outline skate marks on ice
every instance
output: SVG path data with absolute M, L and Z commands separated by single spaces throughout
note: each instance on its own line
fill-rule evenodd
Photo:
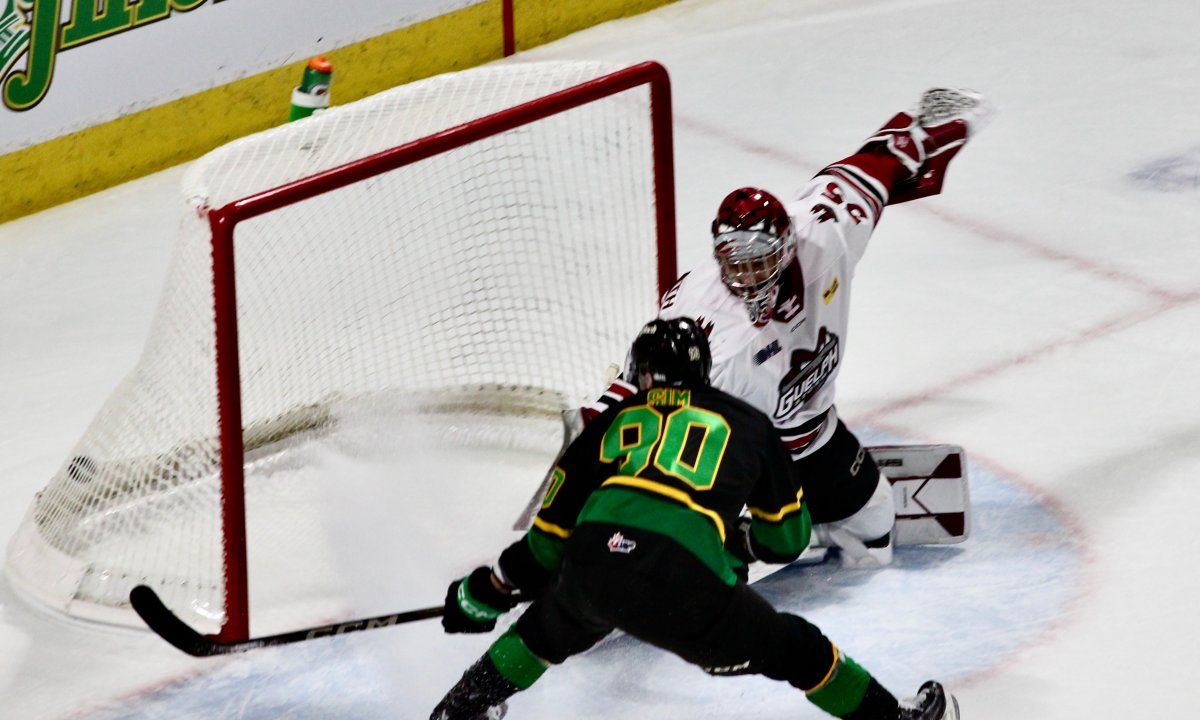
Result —
M 1200 144 L 1180 153 L 1153 160 L 1136 169 L 1127 176 L 1133 183 L 1143 188 L 1159 192 L 1176 193 L 1200 190 Z
M 897 549 L 894 565 L 884 570 L 842 570 L 834 563 L 785 569 L 757 585 L 778 608 L 805 616 L 891 688 L 901 694 L 913 691 L 925 679 L 935 676 L 952 684 L 985 672 L 1044 637 L 1078 595 L 1085 571 L 1078 541 L 1051 507 L 982 463 L 970 463 L 974 519 L 971 539 L 964 545 Z M 82 716 L 78 720 L 186 719 L 379 718 L 423 719 L 443 693 L 496 636 L 444 636 L 436 620 L 393 629 L 252 653 L 227 662 L 215 662 L 211 672 Z M 824 717 L 789 686 L 756 677 L 712 678 L 675 657 L 620 636 L 548 672 L 536 686 L 510 701 L 510 717 L 547 720 L 568 714 L 575 719 L 622 720 L 737 716 L 746 720 Z M 902 438 L 863 431 L 862 438 L 871 444 L 903 442 Z M 428 568 L 422 568 L 421 584 L 436 582 Z M 395 584 L 407 584 L 402 568 L 395 567 Z M 428 599 L 440 589 L 425 587 L 419 593 Z

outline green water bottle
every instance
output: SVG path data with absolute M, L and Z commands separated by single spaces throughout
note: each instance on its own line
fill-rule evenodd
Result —
M 293 121 L 310 116 L 315 112 L 329 108 L 329 95 L 332 77 L 332 63 L 323 56 L 319 56 L 310 59 L 303 73 L 301 84 L 293 90 L 292 94 L 289 121 Z

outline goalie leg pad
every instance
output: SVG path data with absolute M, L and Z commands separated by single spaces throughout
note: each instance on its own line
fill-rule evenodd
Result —
M 878 446 L 869 449 L 876 462 L 886 473 L 892 486 L 895 504 L 896 522 L 894 534 L 896 546 L 960 543 L 970 534 L 970 503 L 966 457 L 962 447 L 950 445 L 914 445 L 910 446 Z
M 895 525 L 890 537 L 893 546 L 905 546 L 961 543 L 970 535 L 971 515 L 966 455 L 961 447 L 952 445 L 911 445 L 907 446 L 876 446 L 868 448 L 869 453 L 888 480 L 894 505 Z M 871 541 L 866 530 L 871 528 L 873 511 L 868 509 L 880 499 L 876 493 L 862 510 L 864 522 L 856 527 L 856 533 L 841 532 L 841 537 L 834 537 L 842 522 L 827 522 L 813 526 L 814 545 L 820 548 L 838 546 L 843 549 L 843 561 L 855 554 L 854 538 L 861 540 L 866 550 L 877 544 Z M 859 516 L 856 512 L 847 521 Z

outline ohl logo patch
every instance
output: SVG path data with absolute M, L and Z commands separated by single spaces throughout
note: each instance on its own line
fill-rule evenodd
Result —
M 823 326 L 819 332 L 816 350 L 794 350 L 791 357 L 791 366 L 779 385 L 779 397 L 775 413 L 775 418 L 784 418 L 788 416 L 817 393 L 834 373 L 838 366 L 840 357 L 839 338 Z
M 618 532 L 608 539 L 607 546 L 610 552 L 625 554 L 629 554 L 636 548 L 637 544 L 634 540 L 627 538 L 619 532 Z

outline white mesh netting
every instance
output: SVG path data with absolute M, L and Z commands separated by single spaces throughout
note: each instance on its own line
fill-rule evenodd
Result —
M 562 435 L 557 412 L 580 404 L 601 388 L 607 364 L 621 361 L 634 332 L 655 313 L 657 259 L 649 93 L 644 85 L 241 223 L 235 236 L 252 609 L 273 605 L 281 596 L 300 601 L 322 583 L 319 559 L 329 548 L 303 546 L 306 522 L 319 523 L 325 478 L 277 472 L 280 457 L 302 458 L 305 439 L 330 436 L 347 417 L 355 417 L 356 448 L 375 419 L 400 413 L 419 418 L 421 443 L 517 445 L 552 455 Z M 148 583 L 187 621 L 210 632 L 222 624 L 224 599 L 210 230 L 201 208 L 224 204 L 590 80 L 618 68 L 588 63 L 529 63 L 479 69 L 423 80 L 222 147 L 193 164 L 183 182 L 182 228 L 159 308 L 140 362 L 109 399 L 60 470 L 37 497 L 9 549 L 8 572 L 17 587 L 74 616 L 131 623 L 126 597 L 134 584 Z M 256 575 L 256 563 L 284 564 L 307 555 L 298 572 L 281 572 L 277 588 Z M 537 476 L 526 478 L 526 495 L 538 484 Z

